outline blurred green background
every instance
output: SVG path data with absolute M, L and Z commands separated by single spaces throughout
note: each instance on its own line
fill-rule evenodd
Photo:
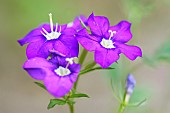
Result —
M 117 69 L 110 72 L 103 71 L 90 73 L 82 76 L 78 87 L 78 91 L 89 94 L 91 98 L 89 99 L 78 99 L 76 105 L 76 113 L 116 113 L 119 105 L 113 95 L 110 83 L 110 77 L 116 82 L 112 85 L 116 85 L 120 78 L 124 78 L 129 72 L 133 73 L 137 81 L 137 85 L 133 97 L 134 101 L 147 98 L 146 104 L 137 108 L 127 108 L 126 113 L 170 113 L 170 61 L 170 21 L 170 0 L 102 0 L 30 0 L 0 0 L 0 73 L 0 113 L 69 113 L 68 106 L 59 106 L 49 110 L 46 109 L 50 99 L 54 98 L 45 91 L 34 84 L 34 80 L 21 68 L 26 59 L 25 52 L 25 47 L 20 47 L 17 40 L 23 37 L 31 30 L 41 24 L 49 21 L 48 14 L 52 12 L 54 22 L 63 23 L 67 23 L 73 21 L 74 17 L 81 14 L 88 16 L 93 12 L 97 15 L 103 15 L 109 18 L 111 25 L 117 24 L 120 21 L 126 19 L 132 23 L 133 40 L 130 42 L 141 47 L 145 56 L 142 61 L 140 58 L 133 62 L 128 60 L 122 56 L 122 57 L 118 64 L 112 65 Z M 92 60 L 93 58 L 91 53 L 87 60 Z

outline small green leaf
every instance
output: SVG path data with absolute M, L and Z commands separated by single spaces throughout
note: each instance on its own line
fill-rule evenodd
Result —
M 48 109 L 50 109 L 54 107 L 56 105 L 65 105 L 66 103 L 66 101 L 61 99 L 51 99 L 49 104 L 48 105 Z
M 46 88 L 42 83 L 38 82 L 34 82 L 35 84 L 46 90 Z
M 126 106 L 133 107 L 139 107 L 139 106 L 144 104 L 145 103 L 147 99 L 146 98 L 142 100 L 143 101 L 132 103 L 133 104 L 129 104 Z
M 85 97 L 90 98 L 87 94 L 79 93 L 77 94 L 73 94 L 69 97 L 72 98 L 78 98 Z
M 94 68 L 86 69 L 81 71 L 79 74 L 80 75 L 90 72 L 96 70 L 105 70 L 116 69 L 111 67 L 107 68 L 97 67 Z

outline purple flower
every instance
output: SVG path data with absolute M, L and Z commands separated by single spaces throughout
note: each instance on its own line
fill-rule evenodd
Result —
M 133 93 L 134 88 L 136 84 L 136 81 L 132 74 L 128 74 L 126 81 L 126 93 L 130 95 Z
M 26 53 L 28 58 L 39 57 L 47 58 L 49 56 L 50 52 L 50 50 L 54 50 L 57 51 L 62 54 L 65 55 L 71 54 L 73 56 L 78 56 L 79 49 L 77 39 L 76 41 L 74 34 L 75 36 L 76 31 L 72 28 L 67 28 L 67 25 L 58 25 L 58 23 L 55 24 L 57 25 L 53 25 L 52 16 L 51 12 L 49 15 L 50 19 L 50 24 L 44 24 L 34 29 L 30 32 L 23 38 L 17 41 L 20 43 L 21 47 L 22 46 L 27 43 L 29 43 L 27 47 Z
M 94 16 L 93 12 L 89 17 L 87 21 L 87 25 L 89 26 L 91 33 L 90 35 L 87 30 L 85 28 L 79 31 L 79 32 L 76 38 L 77 38 L 80 43 L 86 50 L 90 51 L 94 51 L 94 57 L 95 62 L 99 64 L 104 68 L 106 68 L 110 66 L 111 64 L 119 59 L 119 54 L 122 53 L 131 60 L 135 60 L 138 56 L 142 57 L 142 53 L 140 48 L 136 46 L 133 46 L 125 44 L 127 42 L 132 38 L 132 35 L 130 29 L 131 25 L 130 23 L 126 21 L 122 21 L 116 25 L 114 26 L 110 26 L 109 21 L 106 17 L 102 16 Z
M 23 66 L 24 69 L 29 73 L 31 77 L 37 80 L 42 80 L 48 92 L 54 96 L 54 97 L 59 98 L 67 94 L 72 88 L 75 81 L 77 80 L 78 74 L 80 70 L 80 65 L 73 62 L 74 58 L 66 58 L 62 57 L 62 58 L 55 56 L 55 59 L 51 58 L 54 60 L 49 60 L 49 61 L 43 58 L 39 57 L 35 57 L 27 60 Z

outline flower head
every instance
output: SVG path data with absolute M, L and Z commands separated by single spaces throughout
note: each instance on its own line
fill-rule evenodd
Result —
M 46 88 L 48 92 L 57 98 L 59 98 L 67 94 L 71 89 L 78 76 L 78 74 L 80 70 L 80 65 L 73 62 L 73 60 L 71 64 L 69 61 L 68 61 L 63 57 L 58 57 L 56 56 L 51 58 L 54 60 L 49 60 L 49 61 L 43 58 L 39 57 L 35 57 L 27 60 L 24 65 L 23 68 L 29 73 L 31 77 L 37 80 L 41 80 L 43 81 Z M 55 61 L 54 59 L 55 57 Z
M 26 53 L 28 58 L 39 57 L 47 58 L 51 52 L 49 51 L 54 49 L 54 50 L 59 52 L 64 55 L 66 55 L 70 54 L 73 56 L 78 56 L 79 49 L 77 39 L 76 41 L 74 34 L 75 36 L 76 31 L 71 27 L 69 28 L 68 29 L 66 24 L 64 25 L 59 25 L 57 22 L 54 26 L 53 24 L 52 15 L 50 12 L 49 16 L 50 20 L 50 24 L 44 24 L 34 29 L 30 32 L 23 38 L 17 41 L 21 44 L 19 45 L 25 45 L 23 44 L 29 43 L 29 45 L 27 47 Z
M 100 64 L 103 68 L 105 68 L 109 67 L 112 63 L 117 61 L 119 58 L 119 54 L 122 53 L 128 58 L 131 60 L 135 60 L 138 56 L 142 57 L 142 53 L 140 48 L 136 46 L 133 46 L 125 44 L 127 42 L 132 38 L 132 35 L 130 29 L 131 25 L 130 23 L 126 21 L 122 21 L 118 23 L 118 24 L 114 26 L 110 26 L 109 20 L 106 17 L 102 16 L 94 16 L 93 12 L 88 18 L 87 23 L 88 27 L 90 28 L 91 34 L 89 34 L 87 30 L 85 28 L 79 31 L 76 37 L 77 39 L 84 48 L 89 51 L 94 51 L 94 55 L 96 63 Z

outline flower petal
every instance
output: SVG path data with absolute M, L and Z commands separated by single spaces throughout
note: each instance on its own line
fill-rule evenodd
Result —
M 93 34 L 97 35 L 98 36 L 104 36 L 104 34 L 108 31 L 109 25 L 109 21 L 106 17 L 102 16 L 94 16 L 93 12 L 89 17 L 87 21 L 88 26 L 89 26 L 92 33 Z
M 122 21 L 120 22 L 116 25 L 109 28 L 109 30 L 116 31 L 116 33 L 113 37 L 114 42 L 115 41 L 118 41 L 124 43 L 128 42 L 132 37 L 132 34 L 130 30 L 131 25 L 132 24 L 126 21 Z
M 96 47 L 100 46 L 99 42 L 97 42 L 98 40 L 96 37 L 92 36 L 91 36 L 87 33 L 86 29 L 82 29 L 82 31 L 81 29 L 76 37 L 79 42 L 86 50 L 90 51 L 94 51 L 96 48 Z
M 62 97 L 68 93 L 71 89 L 73 86 L 73 81 L 72 83 L 69 77 L 69 75 L 64 77 L 61 77 L 55 74 L 56 73 L 51 73 L 51 75 L 45 77 L 44 82 L 45 85 L 49 93 L 53 95 L 54 97 L 58 98 Z
M 59 40 L 57 40 L 54 45 L 54 50 L 61 54 L 66 55 L 69 53 L 69 49 L 66 47 L 68 46 L 66 46 Z
M 75 82 L 77 80 L 78 74 L 80 71 L 80 65 L 78 64 L 73 64 L 69 66 L 69 68 L 72 72 L 72 75 L 70 75 L 70 78 L 72 82 Z
M 48 24 L 45 24 L 41 25 L 37 28 L 36 28 L 31 31 L 23 38 L 18 40 L 19 44 L 22 46 L 27 43 L 38 41 L 44 39 L 42 38 L 46 38 L 41 34 L 42 28 L 43 28 L 47 30 L 49 33 L 50 29 L 50 25 Z
M 79 46 L 77 40 L 76 41 L 75 37 L 72 36 L 62 35 L 59 40 L 56 41 L 54 45 L 55 52 L 56 51 L 60 53 L 60 54 L 65 55 L 69 57 L 77 57 L 79 52 Z
M 33 57 L 35 58 L 29 59 L 24 63 L 23 68 L 29 73 L 31 77 L 37 80 L 43 80 L 44 78 L 47 74 L 48 73 L 51 71 L 49 70 L 54 68 L 54 66 L 50 63 L 46 60 L 46 59 L 38 57 Z
M 134 46 L 123 44 L 117 44 L 117 46 L 123 54 L 131 60 L 135 60 L 138 56 L 141 57 L 142 57 L 142 52 L 140 48 L 136 46 Z
M 76 31 L 72 28 L 67 28 L 61 33 L 67 35 L 72 35 L 72 36 L 76 34 Z
M 40 41 L 33 42 L 28 45 L 26 50 L 26 54 L 28 58 L 28 59 L 38 56 L 37 54 L 42 45 L 43 45 L 44 41 L 45 40 L 38 40 Z
M 119 53 L 118 49 L 106 49 L 102 47 L 98 48 L 95 50 L 95 62 L 99 64 L 101 64 L 99 65 L 103 68 L 108 68 L 112 63 L 116 62 L 119 58 L 120 51 Z
M 60 37 L 60 40 L 64 45 L 67 49 L 68 50 L 66 55 L 69 57 L 78 57 L 79 51 L 79 47 L 78 42 L 74 36 L 62 35 L 64 36 Z
M 41 40 L 34 42 L 30 43 L 27 47 L 26 52 L 28 59 L 31 58 L 36 57 L 40 57 L 47 58 L 49 54 L 50 54 L 48 50 L 51 49 L 52 49 L 52 42 L 48 41 L 50 42 L 45 42 L 45 40 Z
M 37 56 L 44 57 L 42 58 L 47 58 L 50 54 L 51 52 L 49 51 L 53 50 L 53 46 L 55 42 L 55 40 L 52 40 L 44 42 L 40 48 L 37 52 Z

